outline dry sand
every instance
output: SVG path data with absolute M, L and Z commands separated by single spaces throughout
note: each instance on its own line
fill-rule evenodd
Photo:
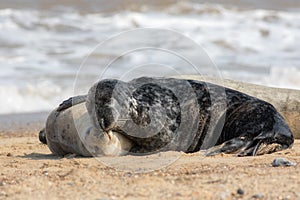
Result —
M 0 199 L 122 199 L 256 199 L 300 199 L 300 166 L 290 167 L 272 167 L 271 163 L 275 157 L 283 157 L 300 164 L 300 141 L 296 141 L 292 149 L 268 155 L 253 157 L 236 157 L 232 155 L 220 155 L 212 157 L 201 158 L 199 153 L 189 154 L 170 152 L 144 157 L 131 156 L 103 158 L 102 162 L 94 158 L 83 158 L 72 155 L 62 158 L 52 155 L 46 146 L 38 142 L 37 131 L 41 125 L 34 125 L 26 123 L 21 126 L 8 130 L 6 129 L 0 132 Z M 105 165 L 102 163 L 113 163 L 119 169 L 123 167 L 141 169 L 154 166 L 167 158 L 176 161 L 160 169 L 144 173 L 137 173 L 119 170 Z

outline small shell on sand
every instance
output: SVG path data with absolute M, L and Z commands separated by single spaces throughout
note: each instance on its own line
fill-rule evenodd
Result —
M 296 166 L 297 164 L 296 162 L 292 162 L 284 158 L 275 158 L 272 163 L 273 168 L 274 167 L 285 166 Z

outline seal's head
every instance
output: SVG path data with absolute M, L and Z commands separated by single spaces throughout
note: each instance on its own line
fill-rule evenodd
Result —
M 129 109 L 129 104 L 128 99 L 130 95 L 128 87 L 126 83 L 113 79 L 106 79 L 96 83 L 89 91 L 87 100 L 86 105 L 87 109 L 91 116 L 94 126 L 98 127 L 105 131 L 112 130 L 115 126 L 122 113 L 127 113 Z

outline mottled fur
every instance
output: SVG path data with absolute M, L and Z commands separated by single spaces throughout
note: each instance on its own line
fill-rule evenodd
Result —
M 209 83 L 191 80 L 160 78 L 151 78 L 143 77 L 127 82 L 110 79 L 100 81 L 90 89 L 86 104 L 88 111 L 92 117 L 94 126 L 105 131 L 114 131 L 122 134 L 134 143 L 130 153 L 154 153 L 160 151 L 174 150 L 188 152 L 193 152 L 209 148 L 207 155 L 217 154 L 222 152 L 229 153 L 236 153 L 242 156 L 269 153 L 290 147 L 293 143 L 293 136 L 288 126 L 282 117 L 271 104 L 240 92 Z M 277 148 L 266 148 L 271 144 Z

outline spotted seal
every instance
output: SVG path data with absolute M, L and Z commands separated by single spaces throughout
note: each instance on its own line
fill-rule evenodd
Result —
M 85 105 L 88 115 L 88 125 L 83 125 L 85 131 L 79 134 L 81 138 L 85 138 L 89 135 L 98 138 L 98 143 L 85 142 L 92 140 L 85 139 L 83 143 L 93 146 L 92 151 L 100 155 L 105 155 L 104 151 L 110 145 L 102 142 L 103 138 L 111 133 L 115 134 L 119 149 L 114 155 L 122 155 L 128 153 L 141 155 L 163 151 L 183 151 L 188 153 L 206 149 L 206 155 L 213 155 L 221 153 L 234 153 L 240 156 L 260 155 L 277 151 L 291 147 L 294 140 L 293 135 L 283 118 L 272 105 L 264 101 L 240 92 L 221 86 L 201 81 L 166 78 L 157 78 L 141 77 L 128 82 L 112 79 L 108 79 L 100 81 L 91 87 L 87 96 L 79 97 L 63 102 L 47 121 L 46 131 L 40 133 L 40 140 L 49 143 L 51 139 L 51 130 L 58 137 L 74 135 L 74 129 L 67 133 L 57 128 L 66 126 L 66 122 L 62 122 L 57 116 L 61 116 L 65 119 L 65 114 L 61 114 L 62 110 L 73 110 L 76 105 Z M 75 148 L 71 149 L 67 148 L 59 152 L 70 153 L 75 153 L 86 156 L 94 153 L 81 153 L 82 149 L 76 152 Z M 69 146 L 65 140 L 57 143 L 63 143 Z M 55 152 L 56 147 L 52 147 L 50 151 Z M 77 149 L 78 144 L 73 144 Z M 53 117 L 54 123 L 50 122 Z M 93 130 L 92 135 L 89 130 Z

